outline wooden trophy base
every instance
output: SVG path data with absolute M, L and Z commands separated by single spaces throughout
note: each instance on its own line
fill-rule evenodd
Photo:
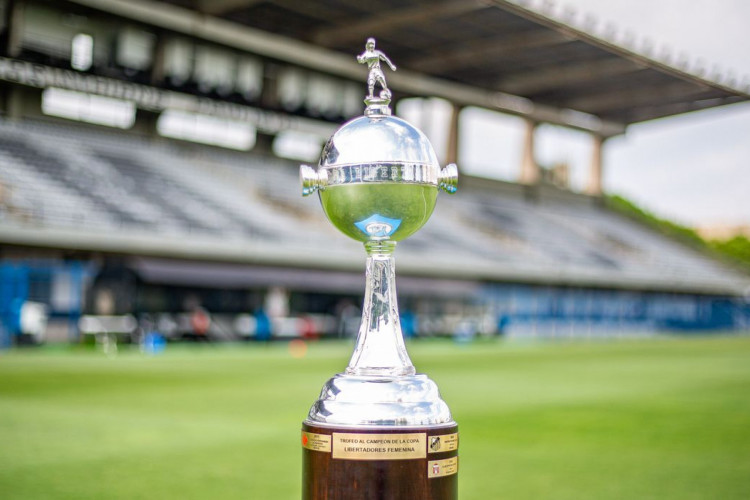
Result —
M 350 427 L 334 427 L 303 424 L 302 431 L 303 459 L 303 500 L 457 500 L 458 444 L 457 425 L 434 427 L 391 427 L 358 429 Z

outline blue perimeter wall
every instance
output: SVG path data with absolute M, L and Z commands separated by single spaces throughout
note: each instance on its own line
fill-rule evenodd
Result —
M 498 333 L 513 336 L 543 336 L 547 337 L 584 336 L 608 336 L 620 334 L 649 334 L 666 331 L 681 331 L 688 332 L 750 330 L 750 303 L 745 298 L 713 295 L 631 291 L 492 283 L 484 285 L 477 299 L 477 305 L 495 320 Z M 90 263 L 79 261 L 18 260 L 0 262 L 0 347 L 7 347 L 13 344 L 15 336 L 20 334 L 20 308 L 26 300 L 46 303 L 51 318 L 65 319 L 70 322 L 69 331 L 76 332 L 78 320 L 84 311 L 85 288 L 93 273 Z M 75 340 L 78 335 L 73 334 L 70 340 Z
M 63 318 L 69 322 L 69 332 L 76 332 L 78 321 L 84 309 L 84 288 L 88 278 L 91 274 L 90 264 L 79 261 L 36 260 L 8 260 L 0 262 L 0 348 L 12 345 L 16 336 L 20 335 L 20 318 L 21 308 L 26 301 L 40 302 L 47 306 L 49 318 Z M 71 335 L 71 341 L 76 338 Z
M 649 334 L 664 331 L 682 331 L 737 330 L 750 329 L 750 303 L 742 297 L 658 292 L 650 292 L 504 284 L 489 284 L 484 287 L 482 301 L 487 304 L 492 315 L 497 317 L 499 327 L 503 332 L 521 336 L 530 335 L 558 336 L 587 334 L 606 335 L 621 332 Z

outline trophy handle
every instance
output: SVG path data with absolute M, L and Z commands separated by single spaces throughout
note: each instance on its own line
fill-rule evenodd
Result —
M 302 195 L 307 196 L 325 188 L 327 179 L 325 170 L 316 171 L 313 167 L 303 164 L 300 167 L 300 181 L 302 185 Z
M 456 164 L 451 163 L 442 168 L 438 177 L 438 187 L 449 194 L 453 194 L 457 191 L 458 183 L 458 170 Z

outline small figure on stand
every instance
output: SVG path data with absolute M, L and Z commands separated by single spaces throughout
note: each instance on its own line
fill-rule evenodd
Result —
M 382 51 L 375 49 L 375 38 L 368 38 L 366 44 L 366 51 L 357 56 L 357 61 L 361 64 L 367 64 L 369 68 L 368 82 L 369 99 L 374 99 L 374 87 L 377 82 L 383 89 L 380 96 L 383 99 L 390 99 L 391 93 L 387 86 L 384 75 L 380 66 L 380 60 L 385 61 L 393 71 L 396 71 L 396 67 Z

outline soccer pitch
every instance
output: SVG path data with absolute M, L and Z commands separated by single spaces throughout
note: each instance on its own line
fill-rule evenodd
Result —
M 619 341 L 530 343 L 489 341 L 460 345 L 447 341 L 412 342 L 408 347 L 417 369 L 430 375 L 438 384 L 460 427 L 460 499 L 750 499 L 750 337 L 716 337 Z M 127 350 L 112 358 L 98 352 L 64 348 L 25 349 L 0 353 L 0 497 L 7 499 L 299 499 L 301 471 L 300 424 L 325 380 L 345 367 L 353 343 L 312 343 L 304 357 L 292 357 L 288 344 L 171 346 L 158 357 Z

